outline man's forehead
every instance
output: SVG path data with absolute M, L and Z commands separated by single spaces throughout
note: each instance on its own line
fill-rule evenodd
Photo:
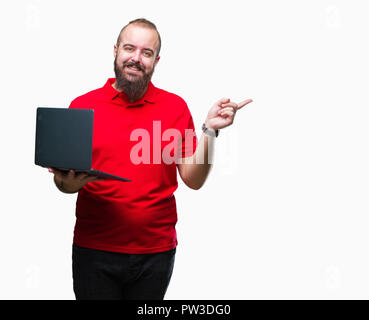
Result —
M 123 44 L 128 43 L 133 44 L 149 46 L 155 49 L 158 44 L 158 37 L 157 33 L 154 29 L 148 28 L 144 26 L 136 25 L 132 24 L 132 25 L 127 26 L 122 33 L 121 38 L 122 45 Z

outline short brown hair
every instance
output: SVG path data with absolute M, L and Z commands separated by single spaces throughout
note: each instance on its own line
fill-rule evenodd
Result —
M 158 58 L 161 47 L 161 38 L 159 33 L 154 23 L 144 18 L 139 18 L 129 22 L 126 26 L 124 26 L 120 32 L 118 37 L 116 46 L 119 47 L 121 39 L 121 36 L 123 32 L 129 25 L 133 24 L 137 24 L 142 26 L 156 31 L 158 36 L 159 43 L 158 44 L 156 55 Z

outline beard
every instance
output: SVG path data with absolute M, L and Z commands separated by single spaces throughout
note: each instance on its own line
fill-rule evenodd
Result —
M 114 64 L 114 70 L 116 78 L 115 83 L 116 89 L 120 91 L 124 91 L 128 98 L 130 102 L 136 101 L 141 98 L 144 94 L 152 77 L 154 70 L 154 66 L 151 71 L 147 73 L 145 70 L 145 66 L 139 64 L 134 62 L 125 62 L 121 68 L 117 64 L 117 60 L 115 57 Z M 142 71 L 142 75 L 137 74 L 129 79 L 124 75 L 123 70 L 125 67 L 129 67 L 134 66 Z

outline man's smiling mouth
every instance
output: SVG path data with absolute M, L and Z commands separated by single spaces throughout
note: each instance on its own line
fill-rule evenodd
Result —
M 135 71 L 143 71 L 135 66 L 128 66 L 129 69 Z
M 143 68 L 140 66 L 136 64 L 132 63 L 129 63 L 125 64 L 125 66 L 126 67 L 130 70 L 136 73 L 141 72 L 143 72 Z

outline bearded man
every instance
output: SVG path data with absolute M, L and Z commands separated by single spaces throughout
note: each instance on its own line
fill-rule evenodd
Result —
M 65 193 L 78 193 L 72 255 L 73 285 L 76 299 L 163 299 L 172 275 L 177 244 L 176 230 L 177 214 L 174 192 L 177 188 L 177 169 L 182 180 L 188 187 L 197 190 L 204 184 L 212 165 L 210 160 L 219 130 L 232 124 L 237 110 L 253 100 L 249 99 L 238 104 L 224 98 L 215 103 L 210 109 L 202 128 L 202 135 L 198 141 L 192 117 L 185 101 L 179 96 L 156 87 L 150 81 L 160 58 L 161 39 L 155 24 L 145 19 L 137 19 L 130 22 L 122 29 L 114 46 L 114 64 L 115 78 L 109 78 L 103 87 L 87 93 L 73 100 L 69 108 L 81 108 L 94 109 L 94 125 L 92 165 L 95 169 L 130 178 L 131 182 L 107 181 L 71 170 L 66 174 L 54 169 L 49 169 L 54 175 L 54 181 L 59 190 Z M 132 158 L 132 151 L 141 137 L 141 152 L 146 154 L 150 161 L 141 162 Z M 171 155 L 175 161 L 163 161 L 164 150 L 172 144 Z M 137 130 L 141 130 L 142 135 L 136 136 Z

